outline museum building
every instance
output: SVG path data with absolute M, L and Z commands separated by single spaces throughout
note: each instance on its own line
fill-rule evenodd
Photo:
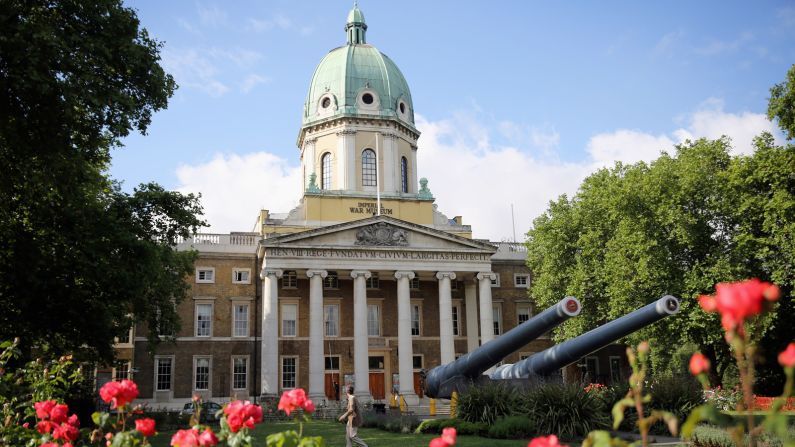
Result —
M 367 26 L 362 12 L 355 5 L 345 24 L 346 44 L 330 51 L 316 66 L 305 101 L 298 141 L 304 191 L 297 206 L 284 215 L 261 210 L 253 231 L 198 235 L 177 247 L 199 251 L 188 297 L 178 307 L 183 326 L 172 341 L 161 343 L 153 355 L 146 348 L 146 325 L 139 325 L 117 345 L 120 359 L 113 371 L 116 378 L 133 376 L 140 388 L 140 398 L 154 406 L 179 407 L 197 394 L 214 401 L 278 396 L 283 391 L 301 386 L 317 404 L 339 399 L 345 384 L 352 384 L 363 401 L 388 399 L 393 391 L 402 395 L 410 406 L 424 403 L 420 371 L 448 363 L 530 318 L 536 309 L 527 292 L 531 278 L 522 244 L 477 240 L 459 215 L 450 219 L 438 210 L 426 179 L 417 179 L 418 131 L 415 126 L 413 101 L 407 82 L 394 62 L 366 41 Z M 510 363 L 551 346 L 549 339 L 541 337 L 506 359 Z M 604 358 L 602 370 L 618 373 L 620 357 Z M 588 359 L 590 369 L 597 372 L 601 362 L 595 357 Z

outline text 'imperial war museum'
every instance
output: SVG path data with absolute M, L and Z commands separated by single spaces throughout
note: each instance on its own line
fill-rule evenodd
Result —
M 428 404 L 422 393 L 419 371 L 450 362 L 530 318 L 535 308 L 526 291 L 531 280 L 522 245 L 474 240 L 461 217 L 448 218 L 437 209 L 426 179 L 417 179 L 418 132 L 414 120 L 414 105 L 408 84 L 394 62 L 366 41 L 367 26 L 361 11 L 354 6 L 345 25 L 347 44 L 330 51 L 319 63 L 313 75 L 305 101 L 298 141 L 304 189 L 297 207 L 282 215 L 261 210 L 254 231 L 199 235 L 178 247 L 199 251 L 189 297 L 178 306 L 183 323 L 174 343 L 162 343 L 153 356 L 146 350 L 146 325 L 139 325 L 117 345 L 120 359 L 112 373 L 118 378 L 134 375 L 143 400 L 157 406 L 180 406 L 197 394 L 211 400 L 276 396 L 288 388 L 303 387 L 318 404 L 338 399 L 345 384 L 352 384 L 363 401 L 388 399 L 393 391 L 403 396 L 408 405 Z M 624 361 L 617 356 L 587 357 L 583 366 L 594 376 L 617 377 Z M 515 361 L 551 346 L 548 338 L 531 342 L 505 361 Z

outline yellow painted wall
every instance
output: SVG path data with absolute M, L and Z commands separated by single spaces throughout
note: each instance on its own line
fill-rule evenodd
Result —
M 376 198 L 366 197 L 304 196 L 304 206 L 306 213 L 306 221 L 321 221 L 340 222 L 356 220 L 372 216 L 375 211 Z M 381 199 L 382 214 L 417 224 L 429 225 L 433 223 L 433 207 L 432 202 L 427 201 L 411 200 Z

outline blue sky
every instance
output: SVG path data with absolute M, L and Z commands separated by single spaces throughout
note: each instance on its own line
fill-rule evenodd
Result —
M 510 204 L 515 204 L 518 239 L 557 194 L 573 192 L 587 173 L 616 161 L 650 160 L 684 138 L 732 136 L 737 153 L 748 152 L 753 134 L 776 127 L 764 119 L 769 87 L 782 80 L 795 59 L 795 3 L 769 1 L 749 2 L 687 1 L 649 2 L 403 1 L 362 0 L 359 4 L 368 22 L 367 39 L 399 65 L 411 88 L 420 131 L 419 176 L 428 176 L 440 210 L 451 216 L 462 214 L 478 238 L 511 239 Z M 297 136 L 304 97 L 315 66 L 327 51 L 344 43 L 344 23 L 352 1 L 281 1 L 236 2 L 142 0 L 127 3 L 137 10 L 143 26 L 162 43 L 163 64 L 180 86 L 166 110 L 156 114 L 147 136 L 131 135 L 115 153 L 111 174 L 129 188 L 152 179 L 169 188 L 202 193 L 210 231 L 250 230 L 259 207 L 286 213 L 299 199 Z

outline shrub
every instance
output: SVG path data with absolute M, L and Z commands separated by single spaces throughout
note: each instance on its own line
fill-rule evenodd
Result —
M 420 426 L 420 421 L 416 416 L 410 415 L 402 415 L 398 416 L 369 412 L 364 412 L 362 426 L 370 428 L 377 428 L 386 431 L 398 433 L 410 433 Z
M 499 418 L 513 414 L 521 414 L 521 399 L 512 387 L 500 384 L 488 384 L 481 386 L 473 386 L 459 396 L 457 411 L 460 418 L 469 422 L 492 424 Z
M 461 435 L 473 435 L 482 436 L 488 432 L 489 426 L 484 423 L 475 423 L 466 421 L 459 419 L 431 419 L 423 421 L 416 429 L 415 433 L 421 433 L 440 434 L 444 428 L 452 427 L 456 429 L 457 433 Z
M 527 415 L 538 433 L 553 433 L 564 439 L 570 439 L 578 437 L 584 437 L 589 431 L 609 427 L 610 421 L 610 415 L 605 403 L 602 399 L 585 391 L 581 384 L 573 384 L 547 383 L 525 392 Z
M 488 436 L 493 438 L 504 439 L 516 439 L 532 437 L 535 433 L 534 427 L 531 421 L 527 416 L 518 415 L 516 416 L 508 416 L 497 420 L 488 430 Z
M 663 376 L 655 379 L 649 387 L 649 392 L 651 396 L 651 408 L 670 412 L 676 416 L 680 423 L 684 422 L 690 412 L 696 407 L 703 403 L 703 392 L 700 385 L 696 379 L 691 376 Z M 659 434 L 669 432 L 662 422 L 660 422 L 651 427 L 651 432 Z

